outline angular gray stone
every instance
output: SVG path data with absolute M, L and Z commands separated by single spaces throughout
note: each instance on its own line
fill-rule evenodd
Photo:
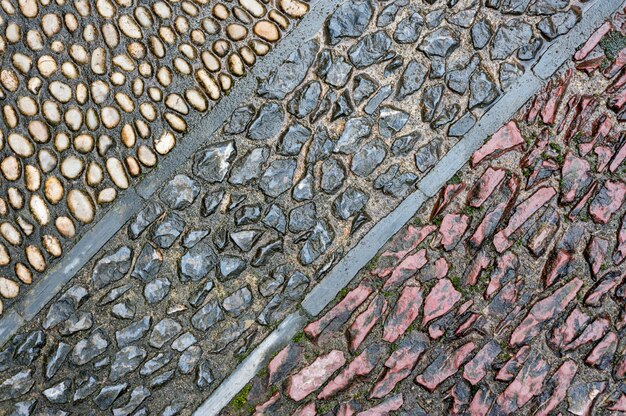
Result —
M 396 100 L 403 100 L 410 95 L 418 91 L 422 86 L 425 81 L 428 74 L 428 68 L 423 63 L 413 60 L 411 60 L 405 69 L 399 81 L 396 96 Z
M 159 271 L 163 261 L 163 257 L 160 251 L 154 247 L 151 243 L 145 243 L 141 251 L 136 260 L 134 268 L 131 274 L 131 276 L 146 282 L 148 282 L 154 279 Z
M 150 328 L 151 322 L 151 316 L 145 316 L 138 321 L 134 322 L 126 327 L 119 330 L 115 332 L 116 340 L 117 344 L 119 348 L 123 348 L 140 339 L 145 335 Z
M 245 270 L 246 266 L 246 261 L 242 258 L 237 256 L 229 255 L 223 255 L 220 259 L 218 270 L 219 270 L 219 281 L 226 281 L 234 278 L 238 276 Z
M 342 133 L 335 145 L 334 152 L 349 154 L 354 153 L 359 147 L 362 140 L 369 137 L 371 135 L 372 129 L 371 121 L 367 118 L 363 117 L 352 118 L 347 121 L 345 125 Z
M 206 331 L 214 325 L 224 319 L 223 311 L 220 307 L 219 303 L 216 299 L 212 299 L 192 316 L 191 321 L 193 327 L 200 331 Z
M 343 220 L 346 220 L 363 209 L 370 198 L 362 191 L 353 186 L 350 186 L 336 198 L 333 204 L 333 208 L 334 214 Z
M 266 102 L 260 109 L 256 117 L 248 129 L 248 137 L 253 140 L 267 140 L 276 137 L 281 130 L 282 130 L 284 118 L 284 112 L 281 105 L 275 102 Z
M 461 44 L 457 34 L 451 29 L 447 27 L 442 27 L 425 36 L 418 48 L 418 49 L 426 54 L 430 58 L 436 56 L 446 58 Z
M 481 69 L 473 74 L 470 80 L 470 97 L 468 105 L 470 110 L 479 107 L 484 107 L 494 102 L 500 93 L 499 89 L 497 85 L 486 71 Z
M 320 220 L 314 227 L 299 253 L 299 260 L 304 266 L 311 264 L 327 251 L 335 237 L 335 233 L 331 226 L 324 220 Z
M 182 331 L 182 327 L 180 323 L 173 319 L 169 318 L 164 318 L 155 325 L 151 333 L 149 340 L 149 345 L 156 348 L 160 349 L 166 343 L 177 335 Z
M 430 168 L 435 165 L 441 156 L 442 150 L 442 142 L 440 138 L 436 138 L 424 145 L 419 148 L 415 155 L 415 160 L 416 166 L 420 172 L 424 173 Z
M 147 355 L 147 352 L 142 348 L 135 346 L 126 346 L 116 353 L 116 354 L 110 369 L 109 378 L 110 381 L 115 382 L 119 380 L 139 367 Z
M 259 148 L 255 148 L 251 150 L 241 159 L 235 162 L 231 171 L 229 182 L 236 185 L 244 185 L 254 179 L 257 179 L 261 174 L 263 165 L 267 160 L 269 156 L 269 149 L 265 147 L 261 147 Z
M 419 39 L 424 21 L 419 12 L 415 11 L 400 21 L 396 27 L 393 36 L 394 40 L 398 43 L 403 44 L 415 43 Z
M 378 88 L 378 83 L 366 74 L 359 74 L 354 77 L 353 86 L 353 90 L 352 95 L 354 102 L 357 106 L 361 104 L 365 100 L 371 96 Z
M 281 135 L 279 146 L 279 154 L 286 156 L 295 156 L 299 154 L 302 147 L 309 139 L 311 135 L 311 130 L 296 121 L 295 123 L 290 124 L 286 131 Z
M 355 38 L 361 36 L 367 27 L 373 15 L 373 8 L 368 0 L 351 0 L 341 4 L 333 13 L 326 24 L 326 31 L 329 45 L 335 45 L 340 42 L 343 38 Z
M 199 346 L 195 345 L 183 352 L 179 358 L 178 365 L 178 369 L 181 374 L 189 374 L 194 370 L 202 356 L 202 350 Z
M 351 170 L 358 176 L 369 176 L 385 158 L 387 153 L 385 142 L 379 139 L 376 139 L 363 145 L 360 150 L 355 153 L 351 162 Z
M 379 132 L 382 137 L 386 138 L 390 138 L 401 130 L 406 124 L 409 118 L 409 113 L 391 106 L 384 106 L 380 109 L 379 126 Z
M 148 376 L 161 369 L 171 361 L 173 357 L 173 353 L 170 351 L 163 353 L 162 351 L 149 360 L 145 362 L 145 363 L 140 370 L 140 374 L 143 376 Z
M 105 352 L 109 344 L 102 329 L 96 329 L 91 333 L 89 337 L 81 340 L 75 345 L 70 356 L 70 360 L 74 365 L 79 366 L 84 365 Z
M 263 220 L 263 224 L 268 226 L 283 234 L 286 232 L 286 217 L 282 209 L 276 204 L 272 204 L 268 209 Z
M 314 80 L 309 82 L 295 92 L 287 104 L 287 110 L 293 115 L 298 118 L 304 118 L 316 109 L 320 100 L 322 91 L 322 87 L 319 81 Z
M 345 168 L 339 159 L 335 158 L 330 158 L 322 161 L 321 171 L 322 175 L 320 184 L 322 191 L 330 194 L 334 193 L 342 187 L 346 175 Z
M 63 404 L 68 402 L 71 392 L 72 379 L 64 379 L 64 380 L 43 391 L 42 393 L 50 403 L 57 404 Z
M 528 44 L 533 34 L 532 27 L 521 19 L 510 19 L 499 26 L 496 31 L 491 49 L 491 58 L 495 60 L 501 60 L 505 59 L 522 46 Z
M 228 173 L 229 169 L 237 154 L 235 143 L 232 139 L 229 141 L 215 143 L 208 146 L 194 155 L 192 168 L 194 175 L 210 183 L 218 183 L 223 181 Z
M 154 304 L 159 302 L 165 298 L 169 292 L 171 284 L 169 280 L 165 277 L 161 277 L 153 280 L 145 285 L 144 290 L 144 296 L 148 304 Z
M 297 233 L 311 229 L 317 223 L 317 210 L 314 202 L 310 202 L 292 209 L 289 214 L 289 230 L 294 233 Z
M 96 262 L 92 274 L 92 279 L 96 288 L 99 289 L 121 279 L 129 271 L 132 261 L 132 250 L 126 246 L 122 246 L 113 253 L 105 256 Z
M 113 416 L 127 416 L 134 412 L 151 394 L 147 388 L 143 386 L 138 386 L 132 390 L 129 400 L 125 406 L 118 408 L 113 409 Z
M 118 397 L 127 389 L 128 385 L 127 383 L 121 383 L 121 384 L 106 386 L 101 389 L 98 395 L 94 398 L 94 402 L 97 405 L 99 409 L 103 411 L 109 408 Z
M 255 108 L 251 105 L 247 105 L 238 108 L 234 111 L 230 118 L 228 123 L 225 125 L 224 130 L 225 133 L 230 135 L 243 133 L 247 128 L 255 113 Z
M 18 372 L 4 380 L 0 386 L 0 402 L 15 399 L 29 392 L 35 382 L 33 375 L 33 369 L 26 369 Z
M 543 19 L 537 24 L 537 28 L 548 40 L 552 40 L 569 32 L 577 23 L 581 19 L 582 15 L 581 9 L 575 6 L 566 11 L 556 13 Z
M 488 43 L 493 33 L 491 25 L 489 21 L 485 17 L 477 22 L 472 26 L 471 33 L 473 45 L 475 49 L 479 50 L 484 48 Z
M 202 241 L 187 251 L 182 257 L 180 261 L 180 270 L 181 280 L 186 281 L 198 281 L 205 277 L 215 266 L 217 263 L 217 257 L 210 245 L 206 242 Z
M 182 233 L 186 224 L 181 217 L 175 212 L 171 212 L 164 217 L 165 218 L 153 227 L 151 235 L 151 240 L 159 247 L 163 249 L 170 248 L 176 240 Z
M 385 172 L 378 176 L 374 182 L 374 188 L 381 190 L 384 194 L 396 197 L 406 197 L 410 192 L 417 179 L 417 176 L 411 172 L 401 172 L 399 164 L 394 164 L 388 168 Z
M 263 174 L 260 180 L 259 186 L 265 194 L 271 197 L 277 197 L 291 188 L 293 176 L 296 168 L 297 162 L 293 159 L 278 159 L 273 161 Z
M 162 201 L 169 207 L 176 210 L 182 210 L 190 206 L 198 195 L 200 191 L 200 186 L 198 182 L 185 175 L 180 174 L 177 175 L 163 187 L 159 195 Z
M 289 55 L 287 59 L 273 71 L 267 79 L 260 84 L 257 93 L 262 97 L 268 99 L 277 99 L 282 100 L 300 84 L 306 75 L 310 66 L 312 64 L 319 49 L 319 45 L 316 39 L 308 41 L 301 45 Z
M 129 236 L 131 239 L 135 239 L 141 235 L 145 229 L 157 219 L 163 212 L 162 206 L 158 202 L 154 200 L 149 200 L 146 204 L 142 209 L 136 216 L 132 223 L 131 222 L 128 228 L 129 232 Z
M 247 286 L 244 286 L 225 298 L 222 305 L 224 310 L 228 313 L 235 317 L 240 316 L 250 305 L 252 301 L 252 294 Z
M 318 59 L 317 75 L 326 83 L 336 88 L 342 88 L 348 81 L 353 70 L 353 67 L 342 55 L 335 57 L 330 49 L 325 49 L 320 55 Z
M 61 367 L 65 361 L 71 349 L 70 345 L 60 341 L 54 351 L 52 351 L 46 361 L 45 376 L 47 380 L 51 379 L 57 372 Z
M 392 41 L 388 34 L 384 31 L 378 31 L 367 35 L 362 38 L 356 43 L 349 48 L 348 53 L 350 60 L 355 67 L 359 69 L 365 68 L 381 61 L 386 57 L 392 45 Z

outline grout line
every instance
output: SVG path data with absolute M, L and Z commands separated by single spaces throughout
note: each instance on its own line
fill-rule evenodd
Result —
M 417 185 L 417 189 L 400 203 L 397 207 L 371 229 L 364 236 L 307 295 L 300 305 L 302 309 L 288 316 L 220 385 L 195 412 L 193 416 L 216 416 L 243 389 L 275 352 L 286 345 L 299 329 L 304 327 L 308 319 L 304 314 L 314 317 L 320 314 L 352 280 L 365 265 L 373 258 L 386 242 L 406 224 L 429 198 L 434 196 L 468 161 L 475 150 L 482 146 L 485 140 L 511 119 L 519 109 L 541 89 L 549 78 L 568 62 L 577 47 L 584 42 L 596 28 L 622 4 L 626 4 L 626 0 L 599 0 L 587 10 L 582 19 L 569 33 L 556 40 L 539 59 L 532 69 L 528 71 L 486 111 L 477 123 L 436 165 Z

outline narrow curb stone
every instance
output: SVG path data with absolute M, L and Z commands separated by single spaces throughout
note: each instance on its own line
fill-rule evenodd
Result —
M 376 254 L 388 240 L 408 222 L 428 199 L 436 194 L 467 162 L 471 156 L 484 142 L 513 116 L 531 98 L 543 87 L 548 79 L 569 61 L 574 52 L 601 23 L 622 5 L 626 5 L 624 0 L 601 0 L 591 6 L 577 25 L 548 48 L 533 68 L 517 80 L 511 88 L 497 100 L 468 133 L 445 155 L 417 185 L 417 190 L 404 199 L 396 208 L 374 226 L 332 269 L 309 293 L 300 305 L 306 314 L 314 317 L 321 313 L 352 280 L 357 274 Z M 307 322 L 302 312 L 296 312 L 288 317 L 233 371 L 195 412 L 194 416 L 216 416 L 256 374 L 260 368 L 259 363 L 267 362 L 275 352 L 286 345 L 290 340 Z

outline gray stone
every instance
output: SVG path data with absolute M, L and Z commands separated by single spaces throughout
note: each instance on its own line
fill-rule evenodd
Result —
M 238 108 L 234 111 L 230 118 L 228 123 L 224 126 L 224 132 L 227 134 L 239 134 L 244 132 L 247 128 L 255 113 L 255 108 L 251 105 L 247 105 Z
M 370 97 L 378 88 L 378 83 L 367 75 L 365 74 L 359 74 L 354 77 L 353 85 L 353 89 L 352 96 L 354 101 L 357 106 L 361 104 L 364 100 Z
M 207 193 L 203 198 L 200 212 L 202 216 L 207 217 L 211 215 L 216 212 L 222 201 L 226 193 L 222 190 L 218 190 L 218 191 Z
M 501 10 L 505 13 L 512 14 L 520 14 L 524 13 L 529 4 L 531 0 L 502 0 Z
M 359 147 L 362 140 L 369 137 L 372 131 L 371 121 L 368 118 L 360 117 L 358 118 L 352 118 L 347 121 L 345 125 L 342 133 L 335 145 L 334 152 L 350 154 L 355 152 Z
M 182 210 L 190 206 L 198 195 L 200 191 L 200 186 L 198 182 L 185 175 L 180 174 L 177 175 L 163 187 L 159 195 L 161 199 L 169 208 L 177 210 Z
M 120 330 L 116 331 L 115 335 L 117 344 L 119 348 L 123 348 L 128 345 L 142 338 L 146 334 L 150 327 L 151 321 L 151 316 L 145 316 L 140 320 L 135 322 Z
M 255 254 L 251 263 L 252 267 L 258 267 L 267 264 L 267 262 L 272 255 L 279 252 L 282 252 L 282 239 L 279 238 L 268 242 L 268 243 L 260 246 L 257 250 Z
M 185 333 L 178 337 L 172 344 L 172 348 L 177 351 L 181 352 L 185 350 L 191 346 L 197 343 L 197 340 L 193 334 L 189 332 L 185 332 Z
M 501 60 L 505 59 L 522 46 L 528 44 L 533 34 L 531 26 L 520 19 L 510 19 L 499 26 L 495 34 L 491 50 L 491 58 L 495 60 Z
M 291 210 L 289 214 L 289 230 L 294 233 L 297 233 L 311 229 L 315 225 L 317 221 L 317 212 L 315 204 L 312 201 L 303 205 L 297 207 Z
M 353 66 L 342 56 L 335 57 L 330 49 L 325 49 L 320 55 L 318 59 L 317 75 L 328 84 L 336 88 L 341 88 L 346 85 L 353 71 Z
M 340 42 L 343 38 L 355 38 L 361 36 L 365 31 L 372 17 L 373 11 L 371 4 L 368 0 L 351 0 L 341 4 L 333 13 L 329 19 L 326 26 L 326 31 L 329 45 L 335 45 Z
M 263 224 L 268 226 L 283 234 L 286 232 L 286 217 L 284 213 L 280 207 L 276 204 L 272 204 L 268 209 L 263 220 Z
M 84 365 L 105 352 L 109 344 L 105 337 L 105 332 L 101 329 L 96 329 L 91 333 L 89 337 L 81 340 L 75 345 L 70 356 L 70 361 L 77 366 Z
M 180 273 L 182 281 L 198 281 L 205 277 L 217 264 L 217 257 L 209 244 L 203 241 L 199 243 L 187 251 L 182 257 L 180 261 Z
M 230 238 L 233 242 L 241 251 L 245 252 L 249 252 L 261 236 L 263 233 L 263 231 L 255 230 L 242 230 L 244 231 L 232 232 L 229 234 Z
M 81 331 L 90 329 L 93 325 L 93 321 L 91 312 L 83 311 L 78 311 L 72 315 L 65 321 L 64 321 L 59 330 L 60 334 L 67 336 L 75 333 Z
M 286 191 L 291 188 L 293 176 L 296 168 L 297 162 L 293 159 L 278 159 L 273 161 L 263 174 L 260 180 L 259 186 L 265 194 L 271 197 L 277 197 Z
M 201 389 L 205 389 L 211 386 L 214 380 L 213 374 L 212 373 L 210 364 L 207 360 L 203 360 L 198 367 L 198 372 L 196 380 L 196 385 Z
M 234 216 L 235 224 L 238 226 L 243 226 L 252 224 L 258 222 L 261 216 L 261 205 L 257 203 L 258 204 L 245 205 L 241 207 L 235 212 Z
M 470 82 L 470 97 L 468 106 L 470 110 L 479 107 L 484 107 L 494 102 L 500 93 L 499 89 L 497 85 L 486 71 L 481 69 L 472 75 Z
M 401 172 L 400 167 L 397 163 L 388 168 L 385 172 L 378 176 L 374 182 L 374 188 L 381 190 L 384 194 L 396 197 L 405 197 L 408 195 L 417 179 L 416 175 L 410 172 Z
M 435 84 L 425 88 L 422 94 L 421 103 L 422 107 L 421 112 L 422 120 L 425 122 L 431 122 L 434 118 L 437 113 L 446 87 L 442 84 Z
M 307 116 L 317 108 L 321 97 L 322 89 L 321 85 L 319 81 L 314 80 L 309 82 L 294 93 L 292 98 L 287 102 L 287 111 L 299 119 Z
M 152 388 L 157 388 L 163 386 L 169 382 L 171 380 L 172 380 L 175 374 L 175 369 L 173 369 L 164 372 L 150 379 L 149 383 L 149 387 Z
M 147 227 L 160 217 L 163 212 L 161 204 L 154 200 L 149 200 L 146 204 L 136 216 L 134 220 L 130 223 L 128 228 L 129 232 L 129 236 L 131 239 L 135 239 L 139 237 Z
M 425 81 L 428 74 L 428 68 L 423 63 L 413 60 L 411 60 L 407 66 L 399 80 L 396 95 L 397 100 L 403 100 L 410 95 L 418 91 L 422 86 Z
M 308 148 L 308 151 L 306 159 L 307 162 L 313 164 L 328 157 L 331 153 L 334 146 L 334 142 L 329 136 L 328 132 L 325 126 L 321 125 L 316 129 L 313 138 Z
M 475 49 L 479 50 L 484 48 L 488 43 L 491 38 L 493 33 L 491 25 L 489 21 L 485 17 L 477 22 L 472 26 L 471 33 L 473 45 Z
M 445 106 L 443 108 L 436 117 L 430 124 L 432 128 L 436 130 L 453 121 L 459 113 L 461 109 L 460 105 L 456 103 L 452 103 Z
M 113 409 L 113 416 L 127 416 L 134 412 L 151 394 L 147 388 L 143 386 L 138 386 L 131 391 L 130 399 L 125 406 L 119 408 Z
M 132 250 L 126 246 L 122 246 L 113 253 L 105 256 L 96 262 L 92 274 L 92 280 L 96 288 L 99 289 L 121 279 L 130 269 L 132 261 Z
M 401 44 L 416 43 L 421 33 L 424 21 L 419 12 L 415 11 L 400 21 L 396 27 L 393 36 L 395 41 Z
M 116 300 L 129 290 L 132 286 L 131 282 L 112 289 L 107 293 L 107 295 L 102 298 L 98 304 L 98 306 L 102 306 L 110 303 Z
M 148 282 L 155 278 L 160 269 L 163 259 L 162 253 L 150 243 L 145 243 L 135 263 L 135 267 L 130 275 L 145 282 Z
M 350 185 L 347 189 L 336 198 L 333 204 L 333 210 L 335 215 L 344 220 L 346 220 L 364 208 L 370 198 L 362 191 Z
M 225 311 L 233 316 L 237 317 L 241 315 L 250 305 L 252 301 L 252 295 L 248 287 L 242 287 L 233 293 L 229 296 L 225 298 L 222 305 Z
M 294 187 L 292 191 L 292 196 L 294 200 L 300 202 L 312 199 L 314 195 L 314 191 L 315 179 L 312 169 L 308 169 L 306 174 L 302 178 Z
M 192 168 L 194 175 L 210 183 L 218 183 L 223 181 L 228 173 L 229 169 L 237 154 L 235 143 L 233 140 L 212 144 L 194 155 Z
M 469 87 L 470 79 L 471 76 L 478 67 L 480 63 L 480 59 L 478 55 L 474 55 L 467 64 L 459 68 L 451 69 L 446 75 L 446 83 L 451 90 L 459 94 L 464 95 Z
M 509 89 L 518 78 L 523 75 L 524 71 L 524 67 L 518 63 L 513 63 L 505 62 L 501 64 L 500 69 L 499 76 L 500 84 L 503 90 Z
M 582 15 L 581 9 L 575 6 L 564 12 L 558 12 L 541 20 L 537 25 L 538 30 L 549 40 L 552 40 L 559 36 L 563 35 L 569 32 L 577 23 L 581 19 Z
M 229 181 L 231 184 L 240 185 L 246 184 L 252 180 L 258 178 L 261 174 L 263 164 L 266 162 L 269 156 L 269 149 L 265 147 L 261 147 L 259 148 L 255 148 L 249 151 L 243 158 L 238 160 L 233 166 L 230 176 Z
M 199 346 L 195 345 L 189 348 L 180 355 L 178 362 L 178 368 L 181 374 L 190 374 L 194 370 L 202 356 L 202 350 Z
M 535 0 L 530 6 L 528 10 L 529 14 L 546 15 L 551 15 L 556 13 L 566 8 L 569 4 L 571 0 Z
M 143 376 L 148 376 L 161 369 L 171 361 L 173 357 L 173 353 L 170 351 L 166 352 L 161 352 L 149 360 L 145 362 L 145 363 L 140 370 L 140 374 Z
M 295 156 L 299 154 L 302 147 L 309 139 L 311 135 L 311 131 L 306 127 L 296 121 L 295 123 L 290 124 L 286 131 L 282 135 L 280 139 L 279 149 L 279 153 L 286 156 Z
M 468 111 L 455 122 L 450 125 L 448 132 L 448 136 L 453 137 L 460 137 L 464 135 L 474 126 L 476 122 L 476 118 L 472 113 Z
M 127 389 L 128 385 L 127 383 L 123 383 L 115 385 L 106 386 L 101 389 L 99 393 L 94 399 L 94 404 L 95 402 L 99 409 L 103 411 L 110 407 L 117 398 Z
M 182 331 L 182 326 L 176 320 L 169 318 L 164 318 L 155 325 L 151 333 L 148 344 L 156 348 L 161 348 L 166 343 L 177 335 Z
M 97 380 L 93 376 L 89 375 L 84 375 L 86 376 L 81 376 L 75 379 L 75 391 L 73 397 L 73 402 L 75 403 L 80 401 L 92 394 L 97 390 L 98 386 Z
M 339 159 L 333 158 L 324 160 L 322 163 L 321 170 L 322 175 L 320 184 L 322 191 L 331 194 L 340 189 L 343 184 L 346 174 L 344 166 Z
M 289 279 L 287 285 L 282 293 L 275 296 L 268 302 L 257 318 L 258 322 L 263 325 L 271 325 L 279 323 L 284 319 L 291 309 L 302 297 L 308 287 L 310 281 L 305 275 L 300 272 L 295 272 Z
M 116 354 L 110 369 L 109 378 L 110 381 L 115 382 L 119 380 L 126 375 L 138 368 L 145 358 L 147 353 L 144 349 L 136 346 L 126 346 L 116 353 Z
M 534 60 L 537 55 L 543 46 L 543 40 L 540 38 L 535 38 L 527 44 L 523 45 L 518 49 L 517 56 L 521 61 L 527 61 Z
M 404 156 L 411 152 L 415 147 L 416 143 L 422 138 L 421 134 L 417 131 L 414 131 L 399 137 L 395 139 L 391 147 L 391 152 L 396 156 Z
M 348 55 L 352 63 L 355 67 L 360 69 L 365 68 L 381 61 L 387 56 L 388 52 L 392 45 L 392 41 L 388 34 L 384 31 L 378 31 L 367 35 L 366 35 L 348 49 Z
M 157 246 L 163 249 L 166 249 L 172 246 L 172 245 L 184 230 L 185 223 L 181 217 L 176 213 L 170 212 L 162 221 L 155 225 L 152 230 L 151 239 Z
M 122 302 L 115 304 L 112 309 L 112 315 L 117 318 L 124 319 L 131 319 L 135 316 L 136 306 L 127 300 Z
M 442 152 L 442 142 L 440 138 L 435 138 L 419 148 L 415 155 L 415 160 L 416 166 L 420 172 L 424 173 L 433 166 L 435 165 L 441 156 Z
M 59 342 L 54 350 L 47 359 L 46 361 L 45 376 L 47 380 L 50 380 L 58 371 L 65 361 L 71 349 L 70 345 L 63 342 Z
M 406 124 L 409 118 L 409 113 L 390 106 L 383 106 L 380 111 L 379 124 L 379 132 L 382 137 L 389 138 L 398 133 Z
M 14 355 L 16 363 L 23 365 L 30 366 L 39 356 L 42 349 L 46 343 L 46 338 L 43 331 L 39 330 L 36 330 L 29 333 L 17 335 L 13 339 L 13 344 L 18 345 Z
M 304 266 L 311 264 L 327 251 L 335 237 L 334 229 L 325 221 L 321 219 L 314 227 L 299 253 L 299 260 Z
M 191 321 L 193 327 L 200 331 L 206 331 L 214 325 L 224 319 L 224 316 L 219 304 L 219 303 L 216 299 L 212 299 L 192 316 Z
M 446 58 L 460 45 L 460 43 L 458 36 L 453 30 L 447 27 L 442 27 L 425 36 L 418 49 L 426 54 L 429 58 L 435 56 Z
M 364 108 L 365 113 L 369 115 L 373 115 L 378 109 L 381 104 L 392 94 L 393 88 L 392 84 L 388 84 L 379 89 L 374 95 L 368 102 Z
M 159 302 L 165 298 L 169 292 L 171 284 L 169 280 L 165 277 L 161 277 L 153 280 L 145 285 L 144 290 L 144 296 L 148 304 L 154 304 Z
M 331 116 L 331 121 L 335 121 L 339 118 L 348 117 L 354 113 L 354 106 L 350 97 L 349 90 L 345 89 L 333 105 Z
M 362 146 L 360 150 L 355 153 L 351 162 L 351 169 L 357 176 L 367 176 L 371 174 L 386 157 L 387 151 L 384 141 L 379 139 L 375 139 Z
M 37 400 L 27 400 L 29 401 L 24 401 L 16 403 L 14 407 L 13 412 L 8 415 L 10 416 L 31 416 L 35 409 L 36 403 L 37 405 Z
M 319 48 L 318 41 L 314 39 L 308 41 L 301 45 L 289 55 L 285 61 L 274 70 L 266 80 L 262 82 L 258 89 L 257 93 L 262 97 L 268 99 L 277 99 L 282 100 L 298 86 L 302 82 L 314 60 Z
M 188 249 L 193 247 L 211 232 L 208 230 L 191 230 L 183 237 L 182 244 L 183 247 Z
M 0 384 L 0 402 L 15 399 L 29 392 L 35 382 L 32 376 L 33 369 L 27 369 L 16 373 Z
M 51 305 L 49 309 L 43 324 L 43 329 L 51 329 L 71 316 L 75 311 L 88 297 L 88 291 L 82 286 L 76 285 L 68 289 L 64 294 L 60 296 L 58 300 Z
M 259 287 L 259 291 L 263 297 L 268 297 L 276 293 L 281 287 L 285 281 L 288 274 L 287 265 L 281 265 L 276 268 L 271 272 L 271 276 L 265 279 L 260 283 Z
M 398 12 L 404 7 L 409 4 L 409 0 L 395 0 L 394 2 L 390 3 L 382 9 L 377 18 L 376 23 L 377 27 L 385 27 L 392 23 L 395 19 Z
M 68 402 L 71 391 L 72 379 L 65 379 L 57 384 L 43 391 L 42 393 L 50 403 L 57 404 L 62 404 Z
M 266 102 L 260 109 L 256 117 L 248 129 L 248 137 L 253 140 L 267 140 L 276 137 L 281 130 L 283 125 L 284 116 L 284 112 L 281 105 L 275 102 Z
M 432 11 L 426 15 L 426 20 L 425 18 L 426 25 L 428 29 L 433 29 L 437 27 L 442 23 L 446 13 L 446 9 L 441 8 Z M 427 0 L 431 4 L 435 2 Z
M 245 270 L 246 266 L 246 261 L 240 257 L 231 255 L 225 255 L 220 258 L 219 267 L 218 266 L 219 274 L 219 280 L 224 281 L 232 279 L 238 276 Z

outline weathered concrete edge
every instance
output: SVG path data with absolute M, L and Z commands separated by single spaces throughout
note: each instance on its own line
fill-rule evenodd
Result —
M 514 116 L 519 109 L 542 88 L 546 80 L 561 68 L 571 57 L 578 46 L 583 43 L 596 28 L 622 4 L 626 4 L 625 0 L 609 0 L 605 3 L 600 0 L 589 8 L 584 17 L 592 13 L 592 17 L 582 19 L 568 34 L 563 36 L 550 46 L 535 65 L 532 71 L 528 71 L 514 83 L 482 117 L 477 123 L 437 164 L 417 185 L 417 190 L 411 194 L 396 208 L 372 228 L 347 255 L 340 260 L 326 277 L 306 296 L 301 305 L 304 311 L 311 316 L 317 316 L 380 250 L 384 244 L 412 218 L 426 200 L 436 194 L 469 160 L 474 151 L 478 149 L 487 138 Z M 255 361 L 245 361 L 231 374 L 195 412 L 194 416 L 216 416 L 254 376 L 259 368 L 254 371 Z M 280 336 L 277 328 L 266 339 L 272 338 L 272 343 L 282 347 L 287 344 L 295 332 L 281 335 L 285 338 L 281 342 L 273 337 Z M 266 354 L 266 361 L 271 354 L 259 350 L 265 341 L 249 355 L 258 358 L 257 353 Z M 291 315 L 282 322 L 281 326 L 291 319 Z
M 306 316 L 299 311 L 297 311 L 286 317 L 279 326 L 266 337 L 239 365 L 220 385 L 213 393 L 193 414 L 195 416 L 213 416 L 218 414 L 247 383 L 268 363 L 270 358 L 284 347 L 304 326 L 308 320 Z
M 130 189 L 122 195 L 116 204 L 109 209 L 103 217 L 89 229 L 85 233 L 78 241 L 54 266 L 24 294 L 0 320 L 0 346 L 4 345 L 20 328 L 34 318 L 37 314 L 76 274 L 131 217 L 142 206 L 143 201 L 137 193 Z

